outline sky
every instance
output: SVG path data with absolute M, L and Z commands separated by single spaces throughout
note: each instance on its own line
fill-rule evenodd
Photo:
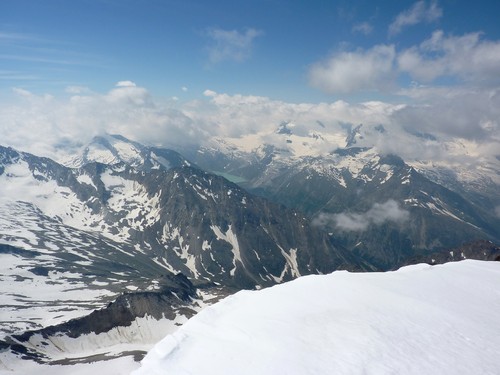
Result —
M 251 1 L 105 0 L 0 0 L 0 143 L 49 154 L 48 146 L 31 147 L 43 136 L 59 145 L 104 131 L 119 132 L 141 141 L 163 143 L 167 141 L 193 140 L 209 135 L 236 135 L 274 125 L 281 121 L 320 115 L 322 122 L 369 123 L 374 116 L 382 123 L 408 128 L 415 132 L 450 139 L 459 138 L 474 143 L 477 151 L 484 143 L 488 156 L 494 156 L 500 141 L 500 28 L 498 21 L 500 1 L 432 0 L 404 1 L 340 1 L 256 0 Z
M 69 87 L 84 87 L 103 92 L 119 81 L 130 80 L 159 96 L 189 98 L 200 96 L 205 89 L 232 94 L 256 95 L 297 102 L 392 95 L 397 87 L 408 88 L 411 82 L 446 83 L 470 79 L 470 67 L 453 67 L 432 74 L 426 71 L 433 66 L 415 66 L 415 56 L 408 56 L 414 47 L 419 57 L 435 57 L 446 50 L 422 51 L 418 45 L 431 39 L 434 32 L 442 32 L 441 43 L 452 42 L 454 38 L 471 37 L 480 32 L 478 44 L 499 41 L 500 33 L 497 16 L 500 12 L 500 3 L 493 1 L 442 0 L 438 2 L 428 1 L 313 1 L 281 0 L 226 1 L 128 0 L 1 0 L 0 5 L 0 83 L 2 91 L 16 87 L 39 93 L 62 93 Z M 352 60 L 359 56 L 380 74 L 377 78 L 367 67 L 349 73 L 349 53 Z M 395 54 L 404 61 L 398 72 L 390 58 Z M 336 69 L 332 61 L 340 61 Z

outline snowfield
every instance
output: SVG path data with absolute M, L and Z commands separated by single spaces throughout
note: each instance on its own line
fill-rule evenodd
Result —
M 500 374 L 500 318 L 500 262 L 466 261 L 437 266 L 421 265 L 405 267 L 395 272 L 379 273 L 350 273 L 342 271 L 327 275 L 302 277 L 291 282 L 259 291 L 242 291 L 198 313 L 174 333 L 166 337 L 155 346 L 142 361 L 142 366 L 132 374 L 218 374 L 420 374 Z

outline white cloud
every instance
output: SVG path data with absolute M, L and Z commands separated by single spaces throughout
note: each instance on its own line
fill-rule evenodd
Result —
M 187 92 L 188 90 L 189 89 L 185 86 L 182 86 L 181 89 L 183 92 Z
M 237 30 L 226 30 L 218 28 L 211 28 L 206 31 L 206 35 L 210 38 L 211 42 L 207 47 L 209 60 L 210 64 L 216 64 L 225 61 L 232 61 L 241 62 L 249 58 L 252 52 L 253 44 L 255 38 L 264 35 L 262 31 L 251 28 L 245 30 L 241 32 Z
M 313 221 L 313 225 L 324 227 L 333 226 L 338 229 L 344 231 L 364 231 L 371 225 L 380 225 L 386 222 L 403 223 L 409 219 L 409 212 L 401 208 L 395 200 L 390 199 L 383 203 L 376 203 L 367 211 L 363 213 L 350 213 L 330 214 L 320 213 Z
M 105 95 L 103 98 L 106 102 L 115 104 L 119 103 L 130 104 L 137 106 L 149 106 L 153 105 L 151 96 L 148 91 L 144 88 L 136 86 L 133 82 L 127 81 L 122 81 L 117 84 L 115 88 Z
M 346 127 L 363 124 L 357 146 L 376 147 L 380 152 L 399 154 L 403 159 L 441 161 L 447 165 L 476 166 L 498 165 L 497 155 L 500 146 L 500 92 L 496 90 L 484 90 L 473 93 L 468 90 L 434 90 L 430 88 L 415 87 L 406 95 L 413 95 L 418 104 L 394 104 L 375 101 L 353 104 L 341 100 L 329 103 L 291 103 L 260 96 L 230 95 L 206 89 L 204 99 L 187 102 L 154 98 L 144 87 L 130 86 L 116 87 L 103 94 L 92 92 L 76 94 L 65 98 L 55 98 L 50 95 L 37 95 L 22 89 L 15 89 L 17 103 L 0 103 L 0 124 L 1 144 L 59 160 L 65 150 L 60 145 L 76 147 L 90 141 L 92 137 L 105 132 L 122 135 L 142 143 L 173 147 L 204 143 L 216 136 L 238 138 L 251 135 L 258 141 L 283 142 L 284 137 L 272 137 L 280 123 L 285 121 L 294 123 L 293 134 L 307 138 L 313 133 L 321 133 L 327 136 L 327 141 L 317 144 L 318 150 L 329 152 L 339 147 L 344 147 L 347 134 Z M 420 137 L 418 134 L 431 133 L 436 139 Z M 382 123 L 386 132 L 377 131 L 376 127 Z
M 352 52 L 342 52 L 334 55 L 325 61 L 314 64 L 309 71 L 309 81 L 312 86 L 330 93 L 348 93 L 360 90 L 368 90 L 387 89 L 392 86 L 395 76 L 395 68 L 394 68 L 396 53 L 394 45 L 377 45 L 368 50 L 360 50 Z
M 121 85 L 104 94 L 93 93 L 79 94 L 66 98 L 57 99 L 49 95 L 37 95 L 22 89 L 15 89 L 18 99 L 15 104 L 0 104 L 0 133 L 2 137 L 1 144 L 11 146 L 26 151 L 60 160 L 71 150 L 62 149 L 61 144 L 67 148 L 78 147 L 90 141 L 92 137 L 106 132 L 116 134 L 121 134 L 129 138 L 149 144 L 184 144 L 197 143 L 200 138 L 207 138 L 202 128 L 195 125 L 191 118 L 175 107 L 173 101 L 157 102 L 145 88 L 131 85 Z
M 500 89 L 484 90 L 462 90 L 444 89 L 433 91 L 429 89 L 423 89 L 426 103 L 410 105 L 393 114 L 393 121 L 406 127 L 414 129 L 420 132 L 427 132 L 449 137 L 455 137 L 479 141 L 500 141 Z M 419 88 L 412 91 L 418 96 Z
M 204 96 L 209 97 L 213 97 L 217 96 L 217 93 L 214 91 L 208 89 L 203 92 L 203 94 Z
M 134 82 L 127 80 L 123 81 L 121 81 L 117 82 L 116 87 L 135 87 L 137 86 Z
M 370 126 L 388 122 L 391 114 L 401 106 L 378 102 L 371 102 L 356 104 L 350 104 L 342 100 L 329 103 L 289 103 L 260 96 L 230 95 L 207 90 L 203 93 L 209 98 L 209 105 L 202 113 L 193 111 L 191 114 L 197 123 L 208 123 L 215 124 L 211 131 L 223 136 L 239 137 L 243 135 L 264 132 L 274 132 L 280 123 L 292 121 L 295 125 L 293 134 L 306 135 L 312 130 L 320 129 L 319 121 L 326 127 L 326 131 L 345 133 L 340 124 L 345 122 L 354 124 L 363 123 Z
M 422 0 L 416 2 L 408 9 L 398 14 L 393 22 L 389 26 L 389 35 L 395 35 L 401 32 L 403 28 L 424 22 L 429 23 L 436 21 L 442 16 L 442 9 L 438 5 L 436 1 L 431 1 L 429 5 L 424 1 Z
M 446 36 L 443 31 L 438 30 L 420 44 L 400 51 L 396 50 L 395 45 L 376 45 L 369 49 L 365 50 L 346 51 L 338 53 L 323 61 L 314 64 L 309 68 L 308 76 L 310 85 L 329 93 L 350 93 L 369 90 L 388 91 L 395 88 L 397 79 L 408 74 L 413 80 L 431 83 L 442 78 L 452 79 L 460 84 L 489 87 L 495 87 L 500 85 L 500 41 L 482 40 L 481 33 L 470 33 L 459 36 Z
M 373 32 L 373 26 L 368 22 L 362 22 L 356 24 L 352 27 L 352 31 L 356 33 L 360 33 L 365 35 L 369 35 L 370 34 Z
M 0 124 L 1 144 L 42 155 L 59 159 L 58 153 L 63 151 L 56 145 L 72 143 L 77 144 L 89 142 L 93 136 L 106 132 L 123 135 L 140 142 L 169 146 L 201 143 L 215 136 L 236 137 L 264 132 L 273 132 L 282 121 L 291 121 L 296 125 L 293 130 L 295 134 L 305 136 L 318 129 L 338 134 L 339 143 L 328 144 L 332 149 L 344 145 L 345 131 L 340 125 L 344 123 L 363 124 L 370 126 L 388 122 L 391 114 L 401 106 L 378 102 L 370 102 L 353 105 L 343 101 L 328 103 L 289 103 L 259 96 L 230 95 L 209 90 L 203 92 L 207 99 L 185 102 L 156 99 L 144 87 L 125 85 L 113 88 L 105 94 L 92 92 L 76 93 L 68 98 L 55 98 L 48 95 L 37 95 L 22 89 L 15 89 L 18 99 L 15 104 L 0 103 Z
M 398 57 L 398 65 L 400 70 L 409 73 L 414 79 L 430 82 L 440 77 L 446 76 L 455 77 L 467 82 L 473 82 L 477 84 L 488 85 L 500 83 L 500 41 L 481 41 L 481 33 L 471 33 L 460 36 L 445 36 L 444 31 L 438 30 L 433 33 L 431 37 L 419 45 L 402 51 Z

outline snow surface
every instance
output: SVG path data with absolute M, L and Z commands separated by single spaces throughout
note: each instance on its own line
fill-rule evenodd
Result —
M 135 374 L 403 374 L 498 374 L 500 370 L 500 321 L 497 316 L 500 309 L 500 262 L 465 261 L 438 266 L 420 265 L 406 267 L 394 272 L 380 273 L 350 273 L 343 271 L 327 275 L 302 277 L 291 282 L 259 291 L 242 291 L 200 312 L 173 334 L 167 336 L 150 351 Z

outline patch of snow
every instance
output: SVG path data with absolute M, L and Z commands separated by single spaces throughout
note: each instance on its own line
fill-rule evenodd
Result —
M 232 225 L 229 225 L 228 230 L 224 234 L 218 226 L 211 225 L 211 228 L 218 240 L 222 240 L 227 242 L 232 245 L 233 259 L 233 267 L 230 271 L 230 276 L 234 276 L 237 266 L 238 261 L 244 268 L 244 265 L 241 256 L 238 240 L 236 235 L 232 229 Z
M 81 174 L 77 176 L 77 181 L 81 183 L 89 185 L 97 189 L 91 178 L 86 174 Z
M 288 272 L 290 273 L 293 278 L 300 277 L 301 275 L 298 267 L 297 256 L 297 249 L 290 249 L 290 254 L 287 254 L 280 246 L 281 253 L 285 259 L 286 260 L 286 264 L 284 269 L 280 277 L 280 280 L 283 280 L 284 275 Z
M 386 173 L 386 175 L 384 178 L 380 183 L 383 184 L 386 182 L 393 176 L 394 172 L 391 166 L 390 165 L 382 164 L 379 168 L 380 171 Z
M 209 244 L 207 240 L 204 240 L 202 244 L 202 250 L 204 251 L 211 250 L 211 244 Z
M 170 169 L 171 167 L 171 165 L 169 161 L 163 157 L 159 156 L 154 153 L 151 154 L 151 155 L 153 159 L 159 163 L 164 167 L 167 169 Z

